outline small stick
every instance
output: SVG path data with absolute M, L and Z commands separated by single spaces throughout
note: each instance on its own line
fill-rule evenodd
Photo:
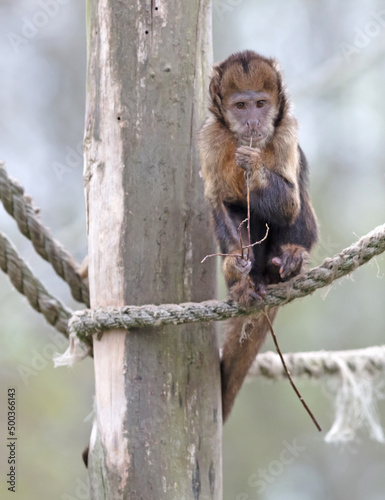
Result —
M 211 257 L 221 256 L 226 257 L 224 256 L 237 255 L 235 254 L 231 254 L 217 253 L 213 253 L 215 254 L 210 254 L 205 256 L 201 261 L 201 264 L 205 262 L 206 260 L 207 259 Z M 239 255 L 239 257 L 243 258 L 242 255 Z
M 270 229 L 267 223 L 266 224 L 266 232 L 264 237 L 260 240 L 256 242 L 249 245 L 244 246 L 243 248 L 250 248 L 256 245 L 261 243 L 266 240 Z
M 248 224 L 247 222 L 248 239 L 248 243 L 249 243 L 247 247 L 247 260 L 249 260 L 250 256 L 251 237 L 250 222 L 250 183 L 249 174 L 247 171 L 246 175 L 247 195 L 247 218 Z
M 242 227 L 247 220 L 248 222 L 248 219 L 246 218 L 239 224 L 238 229 L 238 233 L 241 249 L 241 256 L 243 260 L 244 258 L 244 248 L 245 248 L 243 244 L 242 233 L 241 231 Z
M 305 401 L 295 385 L 284 359 L 278 343 L 277 338 L 274 331 L 269 317 L 267 313 L 265 307 L 262 311 L 267 321 L 270 331 L 271 332 L 276 349 L 288 378 L 297 396 L 305 408 L 320 433 L 322 430 L 317 420 Z
M 248 232 L 248 242 L 249 244 L 247 248 L 247 260 L 249 260 L 250 254 L 251 237 L 250 226 L 250 179 L 249 172 L 246 172 L 246 177 L 247 197 L 247 214 L 248 224 L 247 228 Z M 252 146 L 252 136 L 250 136 L 250 149 Z
M 238 228 L 241 246 L 241 252 L 240 254 L 236 254 L 232 253 L 231 254 L 221 253 L 216 253 L 207 255 L 202 259 L 201 263 L 204 263 L 207 258 L 218 256 L 232 256 L 230 255 L 238 256 L 244 259 L 243 252 L 244 249 L 247 249 L 259 244 L 261 244 L 267 238 L 269 231 L 269 227 L 266 223 L 266 232 L 264 237 L 260 240 L 250 245 L 243 246 L 242 238 L 240 233 L 240 229 L 243 224 L 247 221 L 247 219 L 243 220 Z
M 250 257 L 250 248 L 263 242 L 267 238 L 269 231 L 269 227 L 266 222 L 266 234 L 261 240 L 251 244 L 250 215 L 250 192 L 249 173 L 245 172 L 247 192 L 247 213 L 248 217 L 242 221 L 238 227 L 238 232 L 241 248 L 241 253 L 240 257 L 244 260 L 244 250 L 247 249 L 247 261 Z M 266 309 L 264 306 L 262 313 L 266 319 L 278 354 L 287 376 L 294 391 L 311 418 L 320 433 L 322 430 L 318 422 L 297 388 L 288 369 L 279 346 L 278 341 Z M 249 244 L 244 247 L 243 243 L 241 231 L 242 226 L 247 220 L 248 240 Z M 208 255 L 200 262 L 203 263 L 207 258 L 215 256 L 222 256 L 237 255 L 235 254 L 227 254 L 218 253 L 214 254 Z M 248 279 L 250 287 L 255 290 L 254 286 L 249 275 Z M 252 147 L 252 136 L 250 139 L 250 147 Z

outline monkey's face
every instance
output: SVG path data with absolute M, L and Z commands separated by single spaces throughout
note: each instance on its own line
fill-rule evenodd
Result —
M 237 137 L 240 143 L 251 146 L 256 146 L 263 147 L 274 134 L 274 122 L 276 111 L 274 103 L 269 93 L 262 91 L 245 90 L 241 92 L 235 92 L 228 97 L 225 102 L 226 116 L 230 129 Z

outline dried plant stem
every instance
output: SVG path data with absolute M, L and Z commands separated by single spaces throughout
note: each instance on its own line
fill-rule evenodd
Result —
M 267 239 L 268 234 L 270 229 L 267 223 L 266 224 L 266 232 L 264 237 L 260 240 L 256 242 L 249 245 L 244 246 L 243 248 L 251 248 L 255 246 L 256 245 L 260 244 Z
M 262 311 L 262 313 L 265 317 L 267 322 L 278 354 L 286 374 L 290 382 L 290 383 L 299 399 L 311 418 L 320 433 L 322 430 L 317 420 L 305 401 L 297 388 L 292 378 L 289 370 L 286 365 L 285 361 L 279 346 L 278 341 L 269 317 L 265 308 Z
M 251 259 L 250 258 L 251 237 L 250 220 L 250 177 L 248 171 L 246 174 L 247 198 L 247 225 L 248 237 L 247 256 L 247 260 Z M 242 253 L 243 255 L 243 251 L 242 249 Z
M 250 260 L 250 248 L 257 244 L 261 244 L 267 238 L 269 231 L 269 227 L 266 223 L 266 234 L 261 240 L 251 244 L 251 221 L 250 198 L 250 177 L 249 172 L 245 172 L 246 187 L 247 193 L 247 218 L 242 221 L 238 227 L 238 233 L 241 250 L 240 257 L 248 261 Z M 265 317 L 277 351 L 286 374 L 297 396 L 306 410 L 319 431 L 322 430 L 315 417 L 295 385 L 281 352 L 273 327 L 265 307 L 263 307 L 262 312 Z M 248 245 L 243 246 L 242 231 L 242 226 L 247 220 L 247 225 Z M 235 255 L 231 254 L 216 253 L 216 254 L 207 255 L 201 262 L 202 264 L 208 257 Z M 249 275 L 248 278 L 249 285 L 255 292 L 255 287 Z M 252 147 L 252 138 L 250 141 L 250 147 Z M 244 250 L 247 250 L 245 259 Z

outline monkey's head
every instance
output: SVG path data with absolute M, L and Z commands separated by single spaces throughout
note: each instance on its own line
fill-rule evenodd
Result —
M 264 147 L 274 135 L 275 129 L 280 123 L 288 106 L 288 102 L 284 93 L 282 79 L 277 62 L 273 59 L 266 58 L 251 51 L 246 51 L 234 54 L 221 63 L 214 67 L 209 89 L 210 95 L 210 110 L 217 119 L 231 130 L 236 136 L 239 142 L 243 144 Z

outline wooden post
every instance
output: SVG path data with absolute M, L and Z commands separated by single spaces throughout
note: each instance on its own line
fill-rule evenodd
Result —
M 204 119 L 209 67 L 211 63 L 211 16 L 209 0 L 134 1 L 88 0 L 88 62 L 85 146 L 85 183 L 88 229 L 90 293 L 92 307 L 170 303 L 204 300 L 215 297 L 215 261 L 199 264 L 205 255 L 214 251 L 209 222 L 203 199 L 203 189 L 196 147 L 196 131 Z M 94 342 L 96 397 L 96 419 L 90 442 L 89 468 L 92 499 L 158 500 L 163 499 L 222 499 L 221 444 L 222 427 L 218 346 L 212 325 L 198 324 L 109 332 Z

